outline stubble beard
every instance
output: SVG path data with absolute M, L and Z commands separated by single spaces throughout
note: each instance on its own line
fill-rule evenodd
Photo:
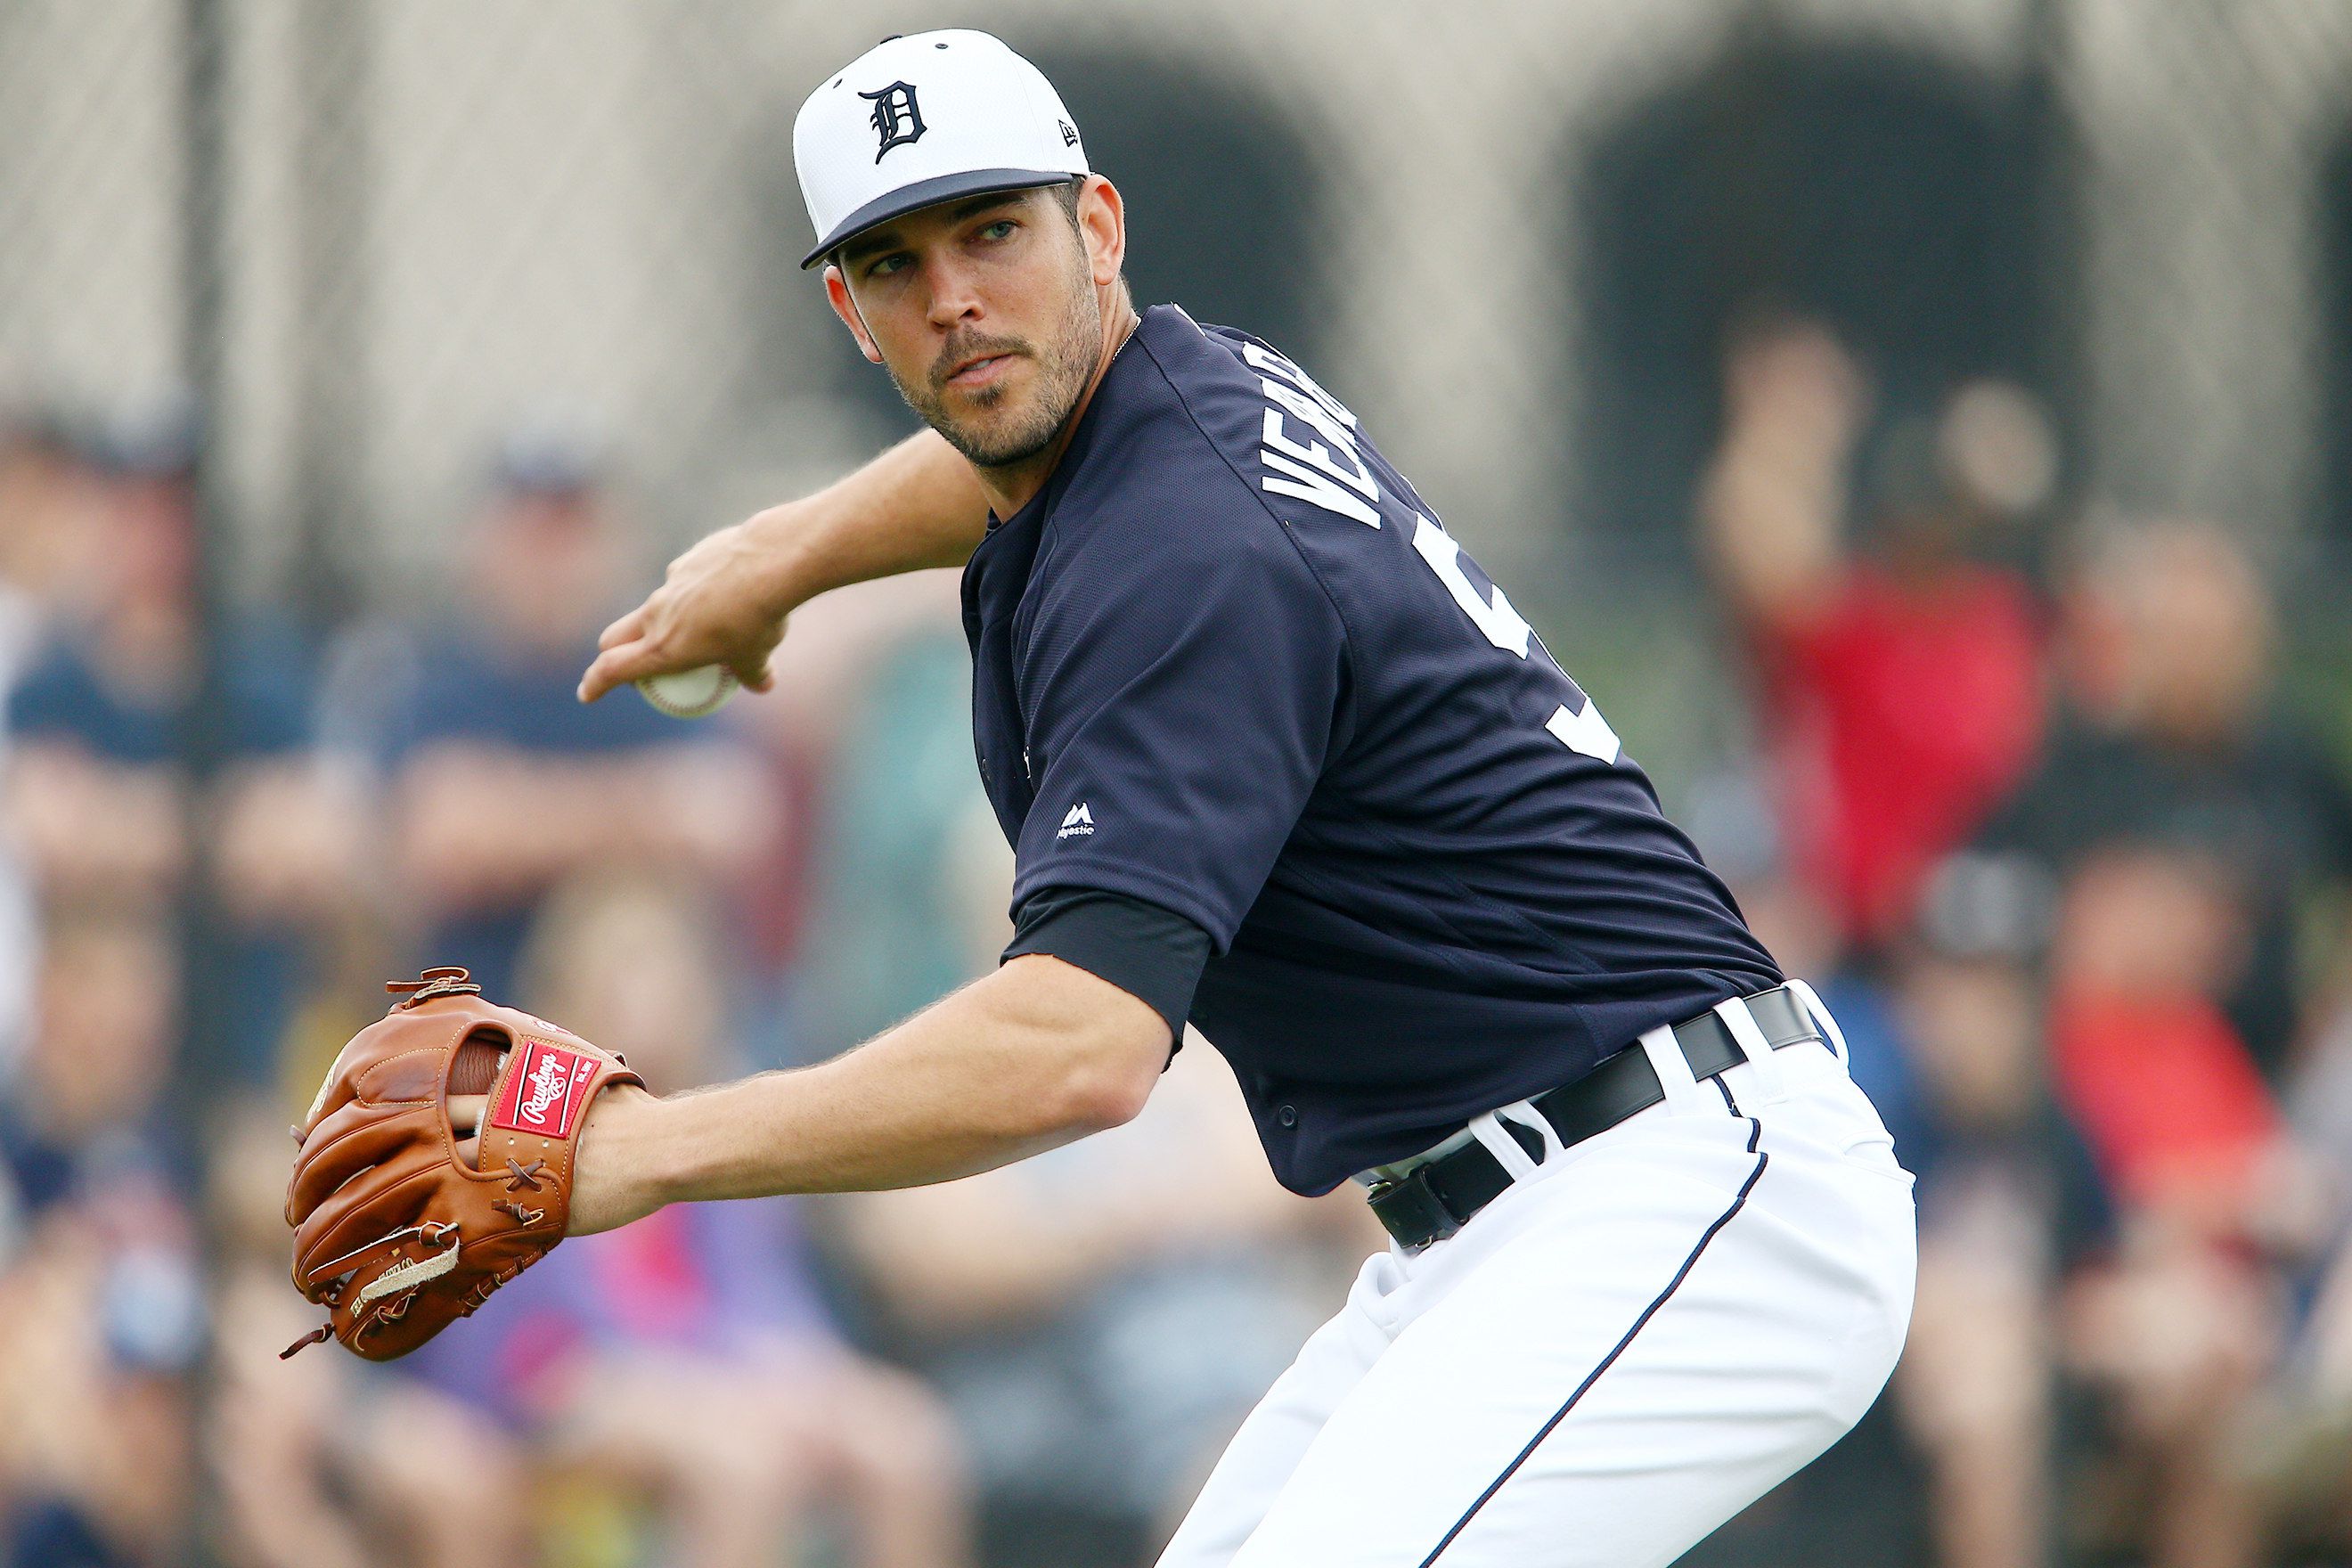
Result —
M 911 385 L 892 368 L 891 378 L 908 405 L 973 465 L 991 469 L 1012 468 L 1044 452 L 1061 434 L 1084 392 L 1100 357 L 1104 330 L 1099 300 L 1083 270 L 1073 279 L 1065 312 L 1050 344 L 1038 345 L 1018 338 L 969 332 L 953 337 L 945 344 L 921 385 Z M 943 384 L 947 373 L 954 364 L 988 353 L 1026 353 L 1041 371 L 1032 400 L 1007 419 L 982 424 L 959 418 L 948 411 Z M 1001 383 L 970 394 L 969 402 L 982 410 L 995 410 L 1009 394 Z

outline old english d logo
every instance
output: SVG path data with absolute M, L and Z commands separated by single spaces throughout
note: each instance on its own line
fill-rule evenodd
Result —
M 902 79 L 875 92 L 862 92 L 858 96 L 875 103 L 870 121 L 879 139 L 876 163 L 896 146 L 915 142 L 927 130 L 917 103 L 915 88 Z

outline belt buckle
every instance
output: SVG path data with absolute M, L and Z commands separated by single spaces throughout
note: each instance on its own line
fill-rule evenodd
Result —
M 1429 1183 L 1430 1165 L 1424 1162 L 1399 1177 L 1379 1181 L 1368 1192 L 1367 1202 L 1384 1226 L 1410 1256 L 1457 1233 L 1462 1226 Z

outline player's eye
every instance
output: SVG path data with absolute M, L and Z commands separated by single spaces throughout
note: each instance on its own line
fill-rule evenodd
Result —
M 1009 237 L 1018 226 L 1012 219 L 998 219 L 985 226 L 979 231 L 981 237 L 992 240 L 1000 240 Z
M 885 254 L 868 265 L 866 275 L 870 278 L 879 278 L 888 276 L 900 270 L 912 260 L 910 255 L 905 252 Z

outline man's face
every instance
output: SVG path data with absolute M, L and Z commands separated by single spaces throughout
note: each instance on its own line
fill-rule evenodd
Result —
M 827 279 L 829 294 L 872 358 L 878 356 L 908 404 L 971 462 L 984 468 L 1004 468 L 1035 456 L 1054 441 L 1086 389 L 1102 350 L 1103 321 L 1087 247 L 1052 189 L 983 195 L 920 210 L 860 237 L 844 248 Z
M 39 1026 L 33 1035 L 28 1068 L 47 1111 L 63 1129 L 82 1131 L 103 1124 L 133 1121 L 152 1103 L 167 1065 L 178 987 L 177 960 L 164 929 L 149 918 L 135 917 L 101 923 L 83 923 L 54 933 L 44 954 L 39 984 Z
M 627 550 L 618 522 L 592 491 L 505 491 L 492 498 L 474 524 L 467 575 L 479 613 L 505 641 L 538 654 L 570 656 L 611 611 L 615 589 L 627 570 Z

